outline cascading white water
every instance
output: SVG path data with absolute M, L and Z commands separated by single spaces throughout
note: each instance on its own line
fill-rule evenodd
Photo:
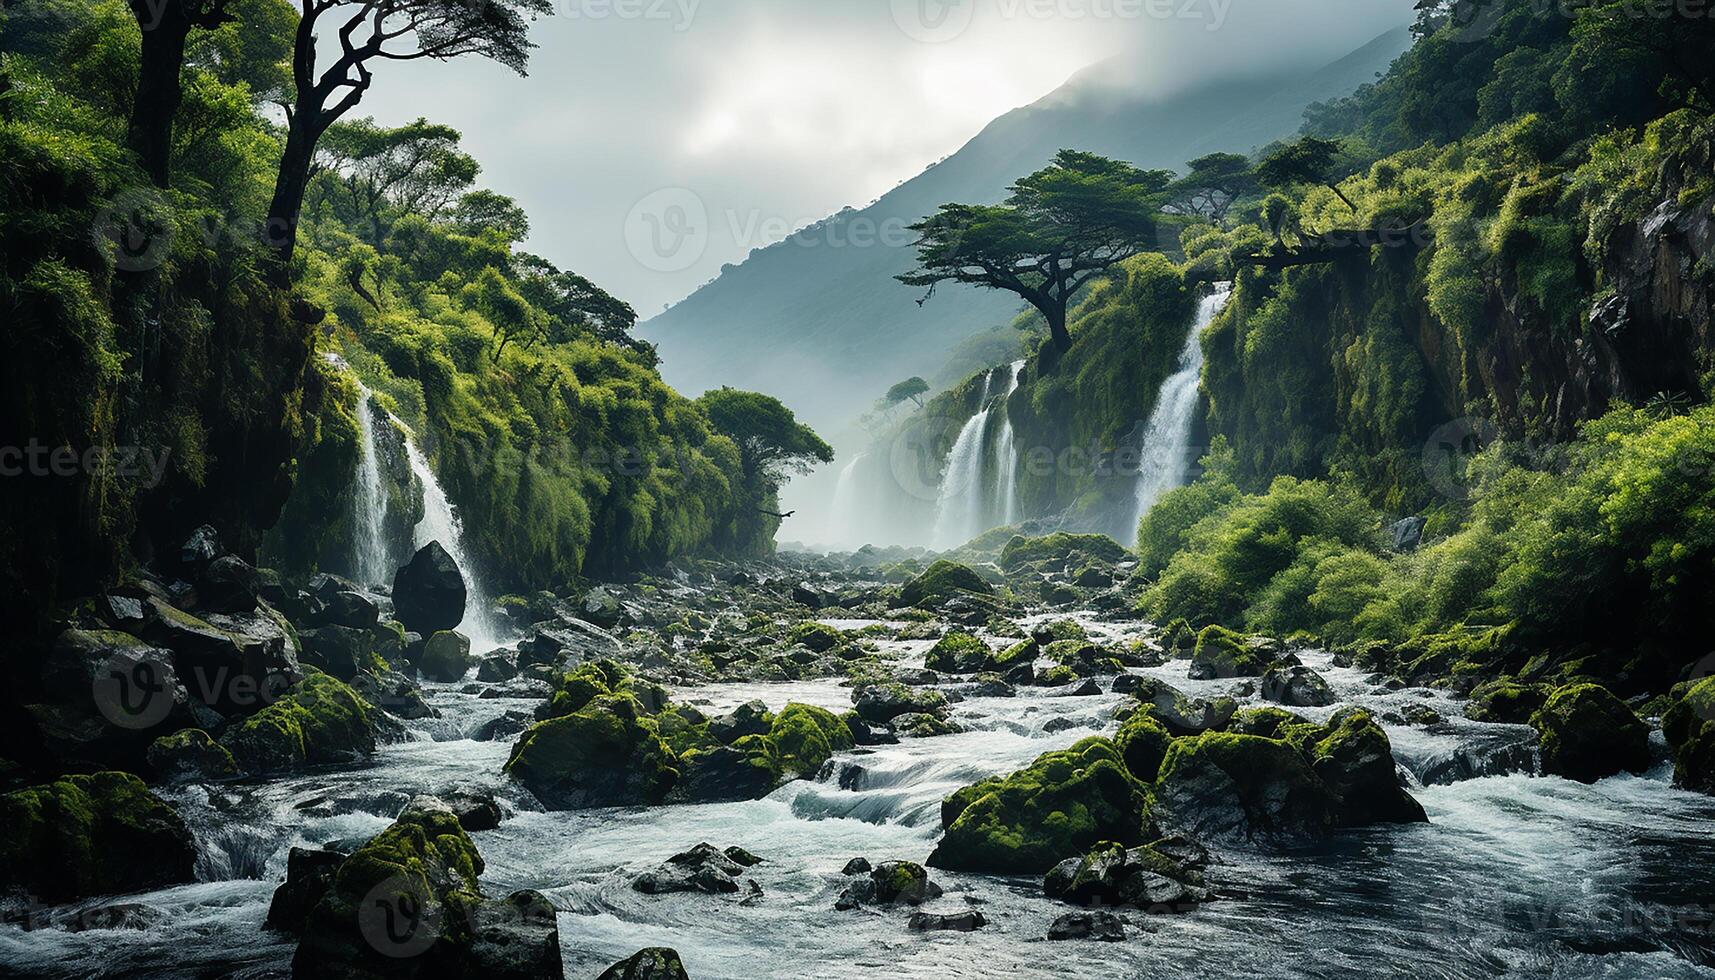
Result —
M 357 415 L 361 455 L 358 463 L 353 503 L 354 509 L 353 572 L 356 578 L 366 585 L 388 584 L 397 565 L 386 538 L 387 499 L 382 483 L 378 444 L 375 436 L 373 413 L 370 402 L 371 392 L 360 383 Z
M 1018 462 L 1013 427 L 1009 412 L 1002 418 L 1002 427 L 995 443 L 994 462 L 996 489 L 995 498 L 997 502 L 996 515 L 1000 525 L 1010 525 L 1018 520 L 1016 496 L 1017 483 L 1016 472 Z M 1025 361 L 1021 359 L 1011 364 L 1011 377 L 1006 393 L 1000 398 L 1000 404 L 1004 406 L 1019 386 L 1021 374 Z
M 425 457 L 412 439 L 406 436 L 404 443 L 410 468 L 424 489 L 424 515 L 414 529 L 414 547 L 419 549 L 437 540 L 458 565 L 465 578 L 467 599 L 464 618 L 456 628 L 470 638 L 473 651 L 485 651 L 501 644 L 501 633 L 490 612 L 491 598 L 481 584 L 464 544 L 462 522 Z
M 857 513 L 859 498 L 857 485 L 860 466 L 869 454 L 864 452 L 855 455 L 840 470 L 830 509 L 832 516 L 832 526 L 823 531 L 832 544 L 845 544 L 850 543 L 859 523 Z
M 1231 283 L 1217 284 L 1214 292 L 1201 300 L 1195 320 L 1180 355 L 1177 371 L 1162 384 L 1143 437 L 1139 462 L 1140 466 L 1135 498 L 1136 506 L 1130 526 L 1133 533 L 1144 516 L 1163 494 L 1184 482 L 1190 466 L 1190 434 L 1195 413 L 1203 358 L 1200 336 L 1227 302 L 1231 289 Z
M 936 515 L 932 535 L 933 548 L 944 550 L 958 547 L 981 531 L 985 482 L 983 478 L 985 437 L 992 407 L 989 401 L 992 379 L 991 372 L 985 374 L 978 409 L 962 428 L 947 456 L 937 496 Z

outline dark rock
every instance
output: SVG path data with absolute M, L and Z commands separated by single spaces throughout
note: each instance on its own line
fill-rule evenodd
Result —
M 865 857 L 857 857 L 850 860 L 844 867 L 841 873 L 847 876 L 869 873 L 872 869 L 870 862 Z
M 1086 679 L 1074 686 L 1069 686 L 1064 690 L 1056 692 L 1056 696 L 1065 697 L 1085 697 L 1098 696 L 1103 693 L 1098 683 L 1090 679 Z
M 378 624 L 380 612 L 378 604 L 368 596 L 354 589 L 341 589 L 323 598 L 323 605 L 319 618 L 325 624 L 361 629 L 368 629 Z
M 912 913 L 907 922 L 907 928 L 913 932 L 932 931 L 952 931 L 969 932 L 986 926 L 987 922 L 986 917 L 979 911 L 974 910 L 950 915 L 940 915 L 920 912 Z
M 439 713 L 428 704 L 419 685 L 412 677 L 395 670 L 372 670 L 358 675 L 352 682 L 351 687 L 371 704 L 400 719 L 410 720 L 438 717 Z
M 231 555 L 223 555 L 210 562 L 198 577 L 198 594 L 202 607 L 214 611 L 233 613 L 253 612 L 257 607 L 259 582 L 257 571 L 243 560 Z
M 597 586 L 588 591 L 579 606 L 578 617 L 603 629 L 612 629 L 620 625 L 625 616 L 625 609 L 617 595 L 605 588 Z
M 216 529 L 206 524 L 196 528 L 180 547 L 178 557 L 180 565 L 193 574 L 202 570 L 227 552 Z
M 1076 867 L 1068 869 L 1065 862 L 1052 869 L 1044 881 L 1044 891 L 1051 896 L 1079 905 L 1128 906 L 1143 909 L 1152 913 L 1188 911 L 1209 899 L 1210 894 L 1203 886 L 1200 872 L 1182 866 L 1166 854 L 1147 846 L 1128 849 L 1118 844 L 1104 844 L 1078 861 Z
M 895 679 L 908 686 L 919 687 L 926 687 L 938 685 L 941 681 L 939 675 L 932 671 L 924 669 L 907 668 L 895 671 Z
M 766 735 L 770 729 L 772 720 L 765 703 L 759 700 L 753 700 L 739 705 L 726 714 L 712 718 L 708 722 L 709 735 L 724 745 L 729 745 L 743 737 L 753 735 Z
M 873 724 L 864 720 L 854 712 L 849 712 L 842 717 L 855 744 L 859 746 L 868 746 L 897 744 L 898 738 L 887 724 Z
M 756 757 L 741 747 L 722 746 L 688 753 L 680 760 L 680 776 L 672 791 L 671 800 L 692 803 L 725 802 L 759 799 L 771 792 L 779 785 L 781 774 L 778 769 L 767 765 L 759 765 Z M 761 736 L 747 736 L 755 740 Z
M 337 625 L 328 625 L 299 631 L 303 662 L 315 667 L 348 683 L 360 671 L 368 668 L 373 647 L 373 636 L 363 629 Z
M 813 609 L 819 609 L 830 604 L 829 597 L 814 585 L 808 582 L 799 582 L 791 588 L 791 600 Z
M 346 855 L 335 851 L 294 847 L 288 852 L 287 878 L 274 892 L 265 923 L 266 927 L 296 935 L 302 933 L 311 912 L 331 887 L 337 871 Z
M 1103 911 L 1085 911 L 1068 913 L 1057 918 L 1050 925 L 1047 938 L 1053 941 L 1084 939 L 1103 941 L 1122 941 L 1125 937 L 1124 926 L 1116 915 Z
M 886 723 L 901 715 L 912 713 L 938 714 L 944 711 L 948 699 L 939 691 L 909 688 L 901 683 L 865 684 L 855 689 L 852 696 L 857 715 L 870 723 Z
M 1276 667 L 1269 669 L 1260 682 L 1261 696 L 1266 700 L 1292 707 L 1318 707 L 1332 705 L 1336 701 L 1325 680 L 1311 668 L 1303 666 Z
M 460 826 L 467 832 L 476 832 L 498 829 L 503 817 L 501 808 L 493 795 L 485 792 L 453 791 L 439 797 L 453 812 Z
M 689 980 L 678 954 L 670 948 L 648 948 L 610 967 L 599 976 L 596 980 Z
M 738 846 L 734 845 L 726 848 L 722 851 L 726 857 L 740 866 L 746 868 L 762 863 L 763 859 Z
M 469 638 L 453 630 L 444 630 L 429 636 L 417 665 L 418 670 L 429 680 L 447 683 L 460 681 L 469 670 L 472 662 Z
M 516 891 L 504 900 L 481 899 L 471 913 L 469 942 L 461 957 L 459 976 L 487 980 L 561 980 L 564 975 L 555 909 L 545 896 L 533 890 Z
M 1163 762 L 1157 782 L 1155 815 L 1161 823 L 1200 839 L 1253 841 L 1326 837 L 1335 825 L 1338 806 L 1334 796 L 1293 746 L 1283 741 L 1257 736 L 1209 732 L 1197 737 L 1176 740 Z
M 463 574 L 453 559 L 438 541 L 432 541 L 417 552 L 395 575 L 392 595 L 396 618 L 410 631 L 427 635 L 456 628 L 464 618 L 467 592 Z
M 198 729 L 186 729 L 157 739 L 150 746 L 146 754 L 147 763 L 157 782 L 172 783 L 191 781 L 205 782 L 236 777 L 239 773 L 237 765 L 231 753 L 217 743 L 205 732 Z
M 484 682 L 495 683 L 507 681 L 517 677 L 519 672 L 517 666 L 508 658 L 502 655 L 497 654 L 482 658 L 478 664 L 476 679 Z
M 1331 790 L 1338 802 L 1337 823 L 1342 826 L 1362 826 L 1384 822 L 1400 823 L 1425 822 L 1427 818 L 1421 805 L 1404 790 L 1386 734 L 1364 709 L 1349 707 L 1336 712 L 1325 729 L 1326 733 L 1306 748 L 1313 761 L 1312 768 L 1317 777 Z
M 1264 673 L 1267 661 L 1245 636 L 1219 626 L 1212 625 L 1203 629 L 1198 635 L 1188 674 L 1191 679 L 1201 680 L 1218 678 L 1257 677 Z
M 1394 522 L 1386 527 L 1386 533 L 1391 550 L 1404 553 L 1416 550 L 1422 542 L 1423 533 L 1428 520 L 1420 516 L 1410 516 Z
M 1539 731 L 1543 771 L 1587 783 L 1624 771 L 1643 773 L 1649 766 L 1649 727 L 1603 686 L 1588 683 L 1568 685 L 1557 689 L 1531 718 L 1531 724 Z

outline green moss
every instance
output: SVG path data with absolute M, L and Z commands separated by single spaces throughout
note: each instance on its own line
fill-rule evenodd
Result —
M 1662 716 L 1662 730 L 1672 750 L 1675 764 L 1674 779 L 1676 785 L 1705 793 L 1715 793 L 1715 677 L 1706 677 L 1687 686 Z
M 418 668 L 428 679 L 444 682 L 455 682 L 463 678 L 472 664 L 469 639 L 456 631 L 438 631 L 426 640 L 422 655 L 418 663 Z
M 1476 721 L 1521 724 L 1527 723 L 1532 715 L 1544 705 L 1550 693 L 1548 686 L 1540 684 L 1522 683 L 1506 678 L 1499 678 L 1480 684 L 1472 690 L 1465 711 L 1466 717 Z
M 138 891 L 191 881 L 195 855 L 190 833 L 177 813 L 149 791 L 139 778 L 125 773 L 104 772 L 91 775 L 68 776 L 47 784 L 0 795 L 0 823 L 7 831 L 0 839 L 0 881 L 51 902 L 64 902 L 91 895 Z
M 798 703 L 788 703 L 774 718 L 768 737 L 773 742 L 782 770 L 799 778 L 811 777 L 834 753 L 852 748 L 853 742 L 848 728 L 837 716 L 825 709 Z
M 1173 736 L 1146 710 L 1140 710 L 1133 713 L 1120 727 L 1113 740 L 1131 774 L 1143 783 L 1154 783 L 1160 766 L 1173 742 Z
M 622 694 L 600 695 L 575 712 L 538 723 L 519 736 L 504 770 L 552 809 L 563 809 L 660 803 L 678 778 L 677 759 L 661 737 L 657 726 L 632 697 Z
M 1543 771 L 1590 783 L 1621 771 L 1640 773 L 1648 769 L 1648 726 L 1603 686 L 1591 683 L 1566 685 L 1556 690 L 1529 721 L 1539 732 Z
M 839 630 L 822 623 L 811 621 L 806 621 L 794 625 L 788 632 L 788 641 L 805 647 L 815 652 L 821 653 L 831 650 L 843 641 L 843 636 Z
M 312 673 L 279 700 L 232 727 L 220 740 L 242 769 L 251 773 L 287 772 L 311 765 L 347 762 L 374 751 L 379 711 L 344 683 L 326 674 Z
M 927 607 L 936 606 L 948 599 L 963 594 L 990 596 L 995 590 L 969 566 L 945 560 L 937 560 L 919 575 L 907 582 L 901 589 L 901 602 L 910 606 Z
M 1007 776 L 988 779 L 954 793 L 942 805 L 942 819 L 946 832 L 927 862 L 934 867 L 977 872 L 1040 874 L 1067 856 L 1081 854 L 1103 839 L 1140 844 L 1144 836 L 1148 802 L 1144 786 L 1130 773 L 1113 741 L 1093 736 L 1066 750 L 1042 754 L 1031 766 Z
M 1244 635 L 1217 625 L 1210 625 L 1199 632 L 1191 661 L 1190 676 L 1195 679 L 1245 677 L 1258 677 L 1265 672 L 1266 662 L 1250 648 Z
M 1004 569 L 1011 571 L 1027 563 L 1042 561 L 1067 562 L 1083 565 L 1095 562 L 1110 564 L 1126 560 L 1130 555 L 1120 544 L 1105 535 L 1056 532 L 1046 536 L 1031 538 L 1016 535 L 1007 542 L 1001 553 L 999 563 Z
M 968 674 L 994 669 L 993 656 L 987 644 L 976 637 L 955 629 L 939 640 L 927 653 L 925 666 L 930 670 L 956 674 Z

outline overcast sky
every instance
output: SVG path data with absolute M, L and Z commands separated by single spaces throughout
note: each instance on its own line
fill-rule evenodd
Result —
M 956 149 L 996 116 L 1048 94 L 1081 68 L 1115 56 L 1138 72 L 1133 83 L 1154 90 L 1283 63 L 1321 64 L 1410 19 L 1412 0 L 555 0 L 557 14 L 537 23 L 529 78 L 519 78 L 491 63 L 469 57 L 449 63 L 384 63 L 359 111 L 394 124 L 422 115 L 457 127 L 484 168 L 483 185 L 519 199 L 532 219 L 531 249 L 596 281 L 650 315 L 687 294 L 747 251 L 849 204 L 862 205 Z M 639 233 L 640 202 L 664 191 L 678 199 L 689 189 L 715 230 L 697 261 L 667 269 L 635 258 L 626 237 Z

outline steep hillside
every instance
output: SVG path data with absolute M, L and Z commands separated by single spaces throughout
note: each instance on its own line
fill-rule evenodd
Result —
M 693 393 L 721 383 L 775 392 L 817 426 L 848 421 L 890 383 L 938 363 L 958 340 L 1011 318 L 1017 304 L 1009 297 L 962 288 L 940 290 L 932 302 L 919 306 L 920 293 L 891 281 L 912 264 L 904 226 L 948 201 L 998 201 L 1009 181 L 1042 165 L 1059 148 L 1073 146 L 1154 168 L 1181 168 L 1186 160 L 1213 150 L 1251 149 L 1296 130 L 1307 104 L 1349 93 L 1384 69 L 1409 45 L 1408 31 L 1402 29 L 1382 35 L 1339 61 L 1315 73 L 1237 80 L 1163 98 L 1116 93 L 1101 86 L 1099 72 L 1086 73 L 1033 105 L 1003 115 L 952 156 L 863 209 L 843 211 L 812 232 L 757 252 L 681 303 L 643 324 L 644 335 L 661 347 L 664 375 L 677 389 Z M 873 228 L 887 244 L 869 247 L 841 246 Z

